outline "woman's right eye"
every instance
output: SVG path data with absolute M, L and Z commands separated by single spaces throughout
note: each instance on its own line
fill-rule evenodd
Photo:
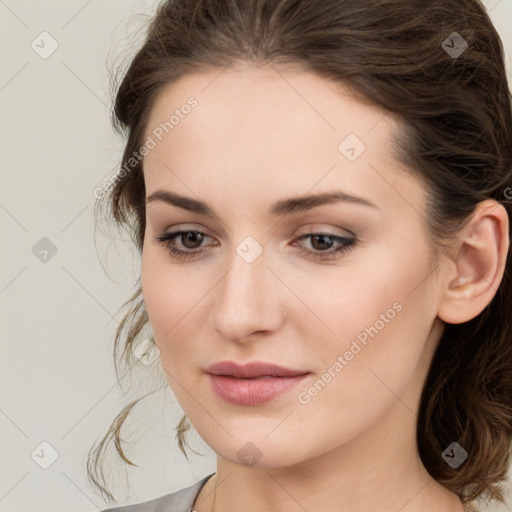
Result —
M 173 257 L 189 257 L 196 256 L 206 250 L 202 249 L 198 251 L 193 251 L 193 252 L 177 248 L 173 240 L 181 236 L 181 242 L 186 244 L 190 243 L 193 245 L 197 243 L 201 243 L 205 237 L 209 237 L 205 233 L 195 230 L 191 230 L 187 231 L 179 231 L 172 233 L 168 233 L 155 238 L 159 243 L 163 244 Z M 193 247 L 188 249 L 194 249 Z

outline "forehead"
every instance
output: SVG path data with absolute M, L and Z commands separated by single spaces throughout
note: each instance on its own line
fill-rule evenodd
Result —
M 187 188 L 205 193 L 205 181 L 210 194 L 221 193 L 229 186 L 242 194 L 259 191 L 268 193 L 269 188 L 296 187 L 292 192 L 305 193 L 318 182 L 325 188 L 342 185 L 374 190 L 386 168 L 393 167 L 393 173 L 386 178 L 392 187 L 395 179 L 409 179 L 406 173 L 401 173 L 392 152 L 391 137 L 400 127 L 398 120 L 382 109 L 359 101 L 346 86 L 300 69 L 250 66 L 217 68 L 189 74 L 163 89 L 152 108 L 145 136 L 155 138 L 156 145 L 143 160 L 147 190 L 175 183 L 184 192 Z M 196 102 L 193 108 L 187 108 L 191 98 Z M 186 181 L 189 186 L 184 189 L 181 181 Z
M 373 105 L 363 104 L 355 98 L 347 86 L 293 66 L 278 68 L 270 65 L 260 66 L 245 64 L 237 67 L 213 68 L 185 75 L 162 89 L 153 106 L 147 128 L 148 135 L 152 128 L 164 123 L 192 97 L 198 102 L 193 111 L 195 128 L 214 129 L 211 135 L 228 125 L 229 121 L 238 123 L 234 131 L 245 135 L 252 127 L 260 133 L 280 124 L 296 125 L 300 123 L 310 123 L 310 130 L 306 124 L 299 125 L 305 135 L 317 130 L 323 135 L 332 135 L 335 140 L 348 130 L 362 134 L 375 127 L 384 116 L 390 121 L 389 113 Z M 386 131 L 376 130 L 371 137 L 378 138 Z M 290 132 L 294 126 L 288 126 Z

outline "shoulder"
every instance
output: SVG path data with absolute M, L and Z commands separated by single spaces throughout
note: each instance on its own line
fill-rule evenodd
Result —
M 112 508 L 106 509 L 100 512 L 188 512 L 193 506 L 195 499 L 206 482 L 214 473 L 203 478 L 194 484 L 188 487 L 167 495 L 141 503 Z

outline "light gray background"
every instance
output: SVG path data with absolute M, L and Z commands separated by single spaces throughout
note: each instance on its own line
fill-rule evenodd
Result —
M 94 239 L 93 214 L 95 199 L 92 192 L 114 169 L 121 156 L 122 140 L 113 134 L 109 123 L 110 89 L 107 67 L 119 59 L 129 60 L 156 5 L 155 1 L 125 0 L 0 0 L 0 40 L 1 46 L 0 91 L 1 167 L 0 218 L 2 229 L 2 264 L 0 268 L 0 300 L 2 328 L 0 419 L 2 454 L 0 461 L 0 512 L 43 512 L 98 511 L 106 505 L 88 486 L 84 471 L 88 448 L 105 430 L 127 401 L 116 382 L 111 356 L 116 325 L 122 317 L 121 305 L 131 295 L 140 259 L 120 242 L 114 246 L 100 232 Z M 182 488 L 215 470 L 214 454 L 195 433 L 191 437 L 192 446 L 206 456 L 192 455 L 190 465 L 178 449 L 172 431 L 183 413 L 168 389 L 153 396 L 134 411 L 134 426 L 126 435 L 135 445 L 127 452 L 142 469 L 131 468 L 117 476 L 116 497 L 127 502 L 142 501 Z M 489 0 L 486 4 L 506 46 L 510 77 L 512 46 L 512 0 Z M 30 45 L 46 30 L 59 46 L 49 58 L 42 58 Z M 45 236 L 58 248 L 56 254 L 43 263 L 33 252 L 34 246 Z M 47 441 L 59 456 L 46 470 L 38 464 L 50 461 L 51 449 L 41 443 Z M 488 512 L 502 512 L 507 508 L 488 508 Z M 100 261 L 108 262 L 107 275 Z M 157 368 L 140 366 L 148 373 Z

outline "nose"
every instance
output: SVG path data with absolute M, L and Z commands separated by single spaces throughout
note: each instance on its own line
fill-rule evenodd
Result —
M 239 343 L 245 343 L 251 335 L 268 333 L 278 329 L 282 321 L 283 313 L 279 290 L 283 286 L 268 267 L 264 251 L 254 262 L 248 263 L 234 251 L 233 255 L 230 260 L 230 267 L 216 287 L 213 297 L 214 304 L 210 312 L 210 325 L 225 339 Z

